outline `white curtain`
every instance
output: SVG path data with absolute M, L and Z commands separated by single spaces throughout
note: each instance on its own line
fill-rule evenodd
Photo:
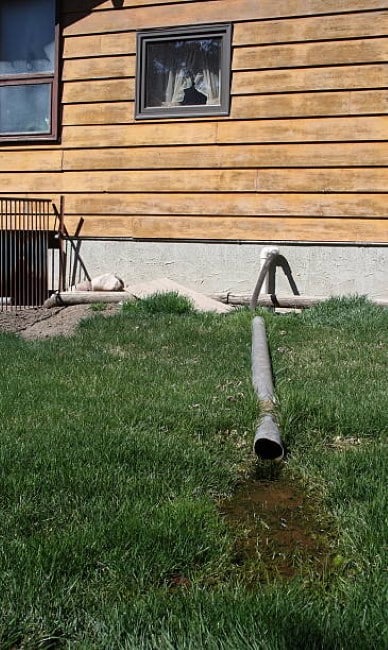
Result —
M 190 85 L 190 80 L 183 69 L 179 70 L 172 70 L 170 69 L 168 73 L 168 79 L 165 94 L 165 98 L 161 105 L 169 107 L 180 105 L 184 98 L 184 92 Z
M 158 83 L 160 96 L 159 105 L 166 107 L 172 107 L 181 105 L 185 98 L 185 91 L 192 87 L 205 98 L 203 104 L 214 105 L 220 104 L 220 81 L 219 58 L 218 54 L 211 56 L 201 45 L 201 41 L 188 41 L 184 51 L 180 51 L 178 58 L 175 50 L 171 50 L 167 61 L 163 60 L 164 68 L 169 70 L 163 74 L 163 80 L 159 78 Z M 191 102 L 184 101 L 186 105 Z

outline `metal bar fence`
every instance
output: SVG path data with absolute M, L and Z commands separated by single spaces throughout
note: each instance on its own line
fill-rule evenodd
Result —
M 59 279 L 64 276 L 63 261 L 58 253 L 60 249 L 60 224 L 63 219 L 63 205 L 59 214 L 51 200 L 44 199 L 4 197 L 0 199 L 0 310 L 13 309 L 20 309 L 28 307 L 40 307 L 49 296 L 59 288 Z

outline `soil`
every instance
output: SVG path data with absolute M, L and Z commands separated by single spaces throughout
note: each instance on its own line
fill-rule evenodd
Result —
M 235 548 L 235 564 L 240 567 L 244 578 L 249 581 L 268 580 L 276 577 L 289 578 L 308 573 L 325 574 L 331 564 L 333 535 L 328 522 L 324 521 L 317 507 L 316 500 L 306 494 L 300 486 L 281 478 L 273 480 L 249 480 L 240 487 L 232 498 L 221 502 L 219 508 L 227 523 L 233 530 L 236 537 Z
M 55 336 L 69 336 L 73 335 L 80 321 L 86 318 L 92 317 L 96 312 L 90 309 L 90 305 L 75 305 L 70 307 L 38 308 L 32 308 L 16 310 L 8 310 L 0 311 L 0 332 L 17 333 L 25 339 L 44 339 Z M 115 304 L 108 304 L 105 310 L 99 313 L 107 316 L 116 313 L 121 308 Z

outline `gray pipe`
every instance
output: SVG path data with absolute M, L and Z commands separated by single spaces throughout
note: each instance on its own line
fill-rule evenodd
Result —
M 274 400 L 274 394 L 271 364 L 266 335 L 264 320 L 260 317 L 254 317 L 252 324 L 252 380 L 255 391 L 260 401 L 260 405 L 263 412 L 254 439 L 254 452 L 264 460 L 271 460 L 280 461 L 284 455 L 284 448 L 281 439 L 280 433 L 273 414 Z
M 277 248 L 273 248 L 268 250 L 266 254 L 266 257 L 263 262 L 260 270 L 259 275 L 250 303 L 250 309 L 255 310 L 257 306 L 258 299 L 260 292 L 267 277 L 271 266 L 277 258 L 279 252 Z

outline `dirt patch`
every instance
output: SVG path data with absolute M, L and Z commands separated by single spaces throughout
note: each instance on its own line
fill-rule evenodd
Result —
M 90 305 L 73 305 L 75 306 L 53 308 L 49 309 L 43 308 L 32 308 L 13 311 L 0 311 L 0 332 L 17 333 L 24 338 L 29 340 L 36 339 L 43 339 L 55 336 L 72 336 L 81 320 L 94 316 L 96 312 L 90 309 Z M 109 304 L 104 311 L 100 311 L 97 313 L 107 316 L 118 312 L 120 308 L 117 304 Z
M 288 483 L 284 478 L 276 480 L 250 480 L 238 489 L 233 497 L 220 503 L 219 508 L 227 523 L 233 530 L 237 538 L 235 545 L 235 564 L 240 567 L 245 578 L 252 581 L 272 579 L 276 577 L 289 578 L 309 572 L 324 574 L 331 564 L 333 535 L 329 525 L 317 508 L 316 500 L 306 495 L 298 485 Z

